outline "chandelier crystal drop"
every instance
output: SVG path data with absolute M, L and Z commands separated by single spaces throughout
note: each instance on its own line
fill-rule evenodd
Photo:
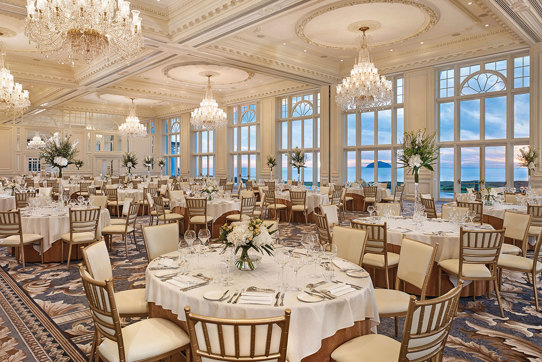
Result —
M 219 108 L 217 103 L 213 96 L 211 86 L 211 75 L 207 75 L 208 81 L 207 89 L 204 97 L 200 104 L 200 107 L 191 112 L 191 118 L 190 122 L 195 129 L 200 130 L 212 130 L 227 126 L 227 116 L 223 109 Z
M 45 148 L 46 144 L 45 143 L 37 133 L 28 143 L 27 146 L 28 149 L 41 149 Z
M 147 134 L 147 130 L 145 126 L 141 124 L 139 119 L 136 114 L 136 110 L 134 102 L 134 98 L 131 98 L 132 102 L 130 109 L 129 114 L 124 123 L 120 125 L 118 129 L 121 134 L 125 136 L 140 137 L 145 137 Z
M 28 90 L 23 90 L 21 84 L 14 81 L 14 77 L 4 65 L 4 56 L 3 52 L 0 56 L 0 110 L 5 112 L 14 111 L 19 112 L 24 110 L 30 106 L 30 103 Z
M 100 55 L 120 56 L 124 58 L 131 57 L 143 47 L 140 12 L 136 10 L 130 11 L 130 3 L 123 0 L 27 0 L 27 14 L 25 28 L 25 34 L 37 47 L 44 55 L 54 57 L 62 63 L 73 62 L 83 60 L 88 63 Z
M 386 80 L 384 76 L 379 75 L 378 70 L 370 60 L 370 57 L 365 32 L 370 28 L 366 27 L 362 27 L 359 29 L 363 32 L 361 46 L 356 63 L 350 73 L 350 76 L 343 79 L 341 84 L 337 85 L 336 101 L 345 111 L 356 110 L 364 110 L 389 105 L 393 94 L 391 81 Z

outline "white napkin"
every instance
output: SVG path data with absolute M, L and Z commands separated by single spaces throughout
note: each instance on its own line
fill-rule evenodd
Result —
M 252 292 L 243 292 L 237 303 L 240 304 L 251 304 L 270 305 L 274 303 L 275 297 L 275 293 Z
M 336 266 L 343 271 L 348 270 L 363 270 L 360 266 L 350 262 L 341 258 L 334 258 L 332 262 Z
M 173 266 L 174 259 L 165 258 L 161 258 L 159 262 L 160 266 L 170 267 Z
M 338 297 L 351 292 L 355 291 L 357 290 L 353 288 L 349 285 L 344 283 L 336 283 L 338 284 L 332 283 L 334 284 L 327 284 L 322 287 L 318 288 L 318 290 L 325 291 L 326 291 L 333 295 Z
M 185 288 L 200 284 L 204 282 L 203 280 L 198 279 L 187 276 L 182 275 L 178 275 L 173 278 L 166 281 L 168 283 L 181 288 Z

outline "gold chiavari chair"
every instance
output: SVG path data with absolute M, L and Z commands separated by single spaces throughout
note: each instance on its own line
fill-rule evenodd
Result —
M 129 203 L 129 210 L 124 221 L 124 224 L 113 224 L 102 228 L 101 232 L 104 236 L 105 240 L 109 242 L 109 245 L 112 245 L 112 239 L 113 235 L 121 235 L 123 240 L 125 244 L 125 249 L 126 257 L 128 257 L 127 244 L 128 235 L 130 235 L 134 244 L 137 246 L 135 233 L 136 227 L 136 223 L 140 205 L 137 203 Z
M 232 222 L 249 220 L 250 218 L 254 217 L 255 199 L 254 195 L 247 197 L 241 196 L 241 208 L 239 213 L 226 216 L 226 219 L 228 223 Z
M 307 219 L 308 210 L 306 204 L 306 191 L 297 191 L 289 190 L 290 197 L 291 207 L 289 218 L 289 222 L 291 222 L 294 212 L 302 212 L 305 219 L 305 223 L 308 223 L 308 217 Z
M 34 197 L 36 196 L 36 192 L 16 192 L 15 195 L 16 208 L 19 209 L 24 208 L 28 206 L 29 199 Z
M 131 181 L 133 189 L 138 189 L 138 187 L 141 182 L 142 181 L 137 180 L 133 180 Z
M 277 203 L 275 192 L 274 190 L 265 189 L 264 192 L 265 196 L 263 209 L 272 210 L 273 210 L 275 219 L 278 220 L 280 219 L 280 212 L 283 211 L 285 212 L 287 217 L 288 210 L 287 209 L 287 205 L 281 203 Z
M 122 184 L 126 184 L 126 175 L 120 175 L 119 178 L 119 183 Z
M 112 185 L 116 185 L 120 183 L 120 177 L 111 177 L 111 183 Z
M 248 190 L 252 191 L 254 186 L 254 181 L 252 180 L 247 180 L 245 183 L 245 188 Z
M 89 197 L 89 203 L 90 205 L 95 207 L 106 208 L 107 206 L 107 196 L 101 195 L 92 195 L 90 196 Z
M 193 362 L 200 362 L 208 360 L 217 361 L 269 361 L 286 362 L 286 356 L 291 312 L 289 308 L 284 310 L 284 316 L 279 317 L 256 319 L 226 319 L 193 314 L 187 305 L 185 312 L 192 351 Z
M 274 191 L 276 187 L 275 181 L 264 181 L 264 183 L 268 190 Z
M 174 222 L 173 223 L 143 227 L 142 230 L 148 263 L 154 259 L 162 255 L 178 250 L 179 234 L 179 227 L 178 223 Z
M 473 220 L 475 222 L 479 222 L 481 225 L 483 222 L 483 203 L 480 201 L 469 202 L 467 201 L 461 201 L 457 200 L 456 203 L 458 207 L 464 207 L 468 208 L 472 213 L 473 210 L 476 214 Z
M 166 210 L 164 204 L 164 198 L 160 196 L 154 197 L 154 208 L 156 212 L 157 224 L 163 220 L 164 224 L 174 222 L 179 222 L 180 225 L 184 219 L 183 215 L 171 212 L 170 210 Z
M 376 301 L 380 317 L 394 317 L 395 321 L 395 334 L 397 337 L 398 331 L 398 317 L 406 316 L 408 310 L 410 295 L 401 290 L 407 283 L 421 290 L 420 296 L 421 300 L 425 299 L 425 295 L 432 268 L 433 266 L 438 245 L 433 246 L 419 241 L 410 239 L 403 237 L 399 258 L 399 262 L 395 282 L 395 289 L 383 289 L 379 288 L 375 289 Z
M 505 230 L 504 237 L 504 241 L 502 245 L 501 252 L 502 254 L 521 255 L 526 257 L 528 236 L 532 215 L 514 212 L 505 211 L 503 222 L 503 227 Z
M 542 231 L 542 205 L 536 205 L 528 204 L 527 211 L 527 213 L 531 215 L 531 225 L 529 229 L 529 236 L 538 237 Z
M 77 193 L 78 195 L 88 197 L 90 193 L 89 190 L 90 182 L 82 182 L 78 185 L 80 186 L 80 190 Z
M 367 232 L 367 241 L 364 247 L 363 253 L 364 251 L 362 266 L 367 266 L 373 269 L 375 273 L 377 268 L 385 270 L 386 288 L 389 289 L 389 269 L 397 267 L 399 262 L 399 254 L 387 251 L 387 224 L 374 224 L 352 221 L 352 227 L 364 230 Z
M 219 181 L 219 186 L 223 186 L 222 187 L 226 185 L 227 181 L 227 178 L 220 178 Z
M 31 187 L 33 188 L 35 187 L 35 183 L 34 179 L 30 178 L 29 178 L 25 180 L 26 186 L 26 187 L 31 188 Z
M 57 199 L 59 197 L 60 193 L 60 188 L 58 180 L 47 180 L 46 183 L 47 187 L 53 188 L 52 189 L 52 194 L 53 198 Z
M 314 217 L 315 223 L 317 227 L 317 231 L 319 239 L 320 244 L 322 245 L 326 245 L 331 244 L 332 240 L 332 234 L 330 230 L 328 222 L 327 215 L 323 214 L 323 215 L 320 214 L 315 212 Z
M 459 280 L 485 281 L 493 282 L 498 303 L 500 309 L 501 317 L 505 316 L 502 308 L 500 295 L 497 283 L 497 263 L 504 237 L 504 230 L 478 231 L 467 231 L 460 227 L 459 259 L 446 259 L 438 262 L 438 293 L 441 294 L 441 284 L 442 272 L 456 276 Z M 488 298 L 490 297 L 491 289 L 488 285 Z
M 225 192 L 229 192 L 228 191 L 231 193 L 233 192 L 233 188 L 234 184 L 232 183 L 226 183 L 223 187 Z
M 151 195 L 151 199 L 155 197 L 157 195 L 157 191 L 158 189 L 154 187 L 144 187 L 143 191 L 144 195 L 143 205 L 144 209 L 146 205 L 148 212 L 149 216 L 151 211 L 151 206 L 150 206 L 147 198 L 146 197 L 147 193 Z M 145 212 L 145 211 L 146 210 L 142 211 Z
M 376 186 L 363 186 L 365 205 L 368 206 L 367 204 L 375 204 L 376 202 L 378 187 Z
M 447 339 L 458 307 L 460 295 L 463 283 L 459 282 L 457 287 L 440 297 L 428 300 L 416 301 L 415 296 L 410 297 L 407 314 L 403 331 L 403 336 L 401 342 L 381 334 L 368 334 L 349 340 L 334 350 L 331 354 L 331 362 L 357 362 L 362 361 L 367 362 L 398 361 L 402 362 L 411 361 L 441 361 Z
M 186 351 L 189 355 L 190 340 L 187 334 L 176 324 L 166 319 L 160 318 L 151 318 L 141 320 L 122 328 L 112 280 L 99 281 L 91 277 L 89 273 L 81 265 L 79 269 L 96 333 L 90 356 L 97 354 L 96 360 L 111 361 L 155 361 L 176 356 L 180 358 L 180 353 Z
M 116 188 L 105 188 L 105 194 L 107 197 L 107 207 L 110 208 L 116 209 L 116 215 L 120 217 L 120 202 L 118 199 L 118 189 Z
M 192 225 L 197 226 L 203 226 L 207 228 L 210 223 L 211 227 L 208 229 L 212 231 L 213 217 L 207 214 L 207 198 L 185 198 L 186 201 L 189 226 L 187 227 L 190 229 Z
M 442 204 L 441 214 L 441 218 L 445 220 L 451 220 L 453 216 L 457 217 L 464 218 L 469 210 L 468 208 L 462 207 L 458 207 L 453 204 L 452 205 L 444 204 L 443 206 Z
M 333 230 L 332 244 L 337 245 L 337 255 L 338 257 L 349 261 L 357 265 L 360 265 L 363 257 L 363 251 L 364 245 L 367 241 L 367 232 L 361 229 L 338 226 L 335 226 Z
M 17 256 L 18 262 L 22 261 L 22 270 L 25 271 L 25 259 L 24 246 L 36 243 L 39 243 L 40 249 L 41 263 L 43 264 L 44 260 L 43 241 L 43 236 L 36 234 L 23 234 L 20 210 L 16 210 L 14 211 L 0 212 L 0 247 L 17 248 Z
M 424 197 L 420 197 L 420 200 L 426 214 L 428 218 L 440 218 L 441 215 L 437 213 L 435 203 L 433 197 L 427 197 L 427 195 Z
M 390 215 L 395 216 L 400 216 L 401 207 L 399 203 L 376 203 L 375 206 L 376 211 L 378 215 L 384 215 L 387 211 Z
M 403 201 L 404 185 L 396 185 L 394 191 L 394 195 L 390 197 L 383 197 L 381 201 L 384 202 L 388 202 L 399 203 L 401 206 L 401 211 L 403 208 Z
M 94 243 L 100 239 L 98 232 L 98 226 L 101 209 L 98 206 L 97 208 L 81 209 L 70 209 L 69 213 L 70 227 L 70 232 L 65 234 L 61 235 L 61 263 L 64 259 L 64 245 L 65 243 L 69 245 L 67 261 L 67 266 L 69 269 L 72 249 L 73 245 L 88 244 Z

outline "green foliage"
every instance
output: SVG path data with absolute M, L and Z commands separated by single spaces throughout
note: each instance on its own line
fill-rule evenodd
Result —
M 433 165 L 438 158 L 438 151 L 439 149 L 435 142 L 435 133 L 430 133 L 425 130 L 404 132 L 404 137 L 402 153 L 399 156 L 400 167 L 409 168 L 410 173 L 414 175 L 416 184 L 418 181 L 419 171 L 422 167 L 434 172 Z
M 131 169 L 136 167 L 138 162 L 135 153 L 131 153 L 127 152 L 122 157 L 122 163 L 123 167 L 127 168 L 129 173 L 131 172 Z

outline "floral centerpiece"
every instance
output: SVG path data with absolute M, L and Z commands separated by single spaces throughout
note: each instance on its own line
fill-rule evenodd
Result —
M 76 170 L 80 170 L 80 169 L 84 164 L 85 163 L 81 160 L 76 160 L 73 162 L 75 166 L 78 169 Z
M 271 179 L 273 179 L 273 169 L 277 164 L 276 157 L 269 155 L 268 157 L 267 155 L 267 160 L 266 164 L 269 168 L 271 173 Z
M 290 165 L 291 163 L 292 167 L 296 168 L 298 173 L 298 181 L 301 181 L 301 168 L 305 168 L 306 157 L 304 153 L 300 149 L 296 147 L 292 153 L 288 156 L 290 160 Z
M 409 168 L 410 173 L 414 175 L 415 189 L 415 207 L 418 202 L 418 194 L 419 172 L 421 168 L 425 168 L 430 171 L 434 171 L 432 164 L 438 159 L 438 151 L 439 149 L 435 142 L 435 133 L 429 133 L 425 130 L 419 130 L 417 131 L 405 132 L 402 152 L 399 157 L 399 161 L 402 163 L 401 167 Z
M 127 152 L 122 157 L 122 166 L 128 169 L 128 173 L 131 174 L 131 169 L 136 167 L 137 165 L 137 159 L 135 154 Z
M 62 179 L 62 172 L 64 168 L 68 167 L 68 165 L 74 163 L 74 158 L 77 153 L 77 141 L 72 144 L 70 137 L 68 136 L 61 140 L 60 134 L 57 132 L 45 142 L 46 144 L 42 151 L 40 157 L 44 159 L 46 163 L 58 169 L 58 177 Z
M 487 206 L 491 206 L 496 199 L 497 195 L 497 193 L 495 189 L 488 186 L 481 190 L 481 196 Z
M 204 193 L 208 194 L 208 199 L 211 200 L 214 193 L 216 193 L 219 191 L 215 184 L 209 183 L 207 183 L 202 187 L 201 192 Z
M 160 158 L 158 161 L 158 165 L 160 168 L 160 174 L 162 175 L 163 168 L 166 166 L 166 162 L 164 158 Z
M 271 236 L 276 230 L 271 231 L 272 225 L 264 225 L 261 219 L 252 218 L 247 222 L 243 222 L 233 226 L 224 225 L 221 230 L 218 240 L 224 242 L 224 251 L 229 247 L 233 247 L 236 255 L 241 249 L 241 253 L 234 263 L 239 270 L 254 270 L 255 266 L 254 262 L 256 258 L 251 258 L 248 252 L 251 248 L 259 253 L 266 253 L 273 256 L 273 239 Z
M 536 161 L 538 157 L 538 153 L 534 147 L 529 146 L 525 148 L 521 148 L 519 151 L 518 159 L 520 163 L 523 167 L 527 167 L 528 171 L 529 181 L 529 189 L 530 187 L 530 177 L 536 168 Z
M 19 187 L 17 183 L 12 180 L 13 181 L 8 181 L 2 190 L 10 192 L 10 194 L 11 196 L 15 196 L 15 192 L 18 188 Z
M 151 167 L 152 168 L 154 165 L 154 158 L 151 156 L 146 156 L 144 159 L 143 164 L 147 169 L 149 172 Z

